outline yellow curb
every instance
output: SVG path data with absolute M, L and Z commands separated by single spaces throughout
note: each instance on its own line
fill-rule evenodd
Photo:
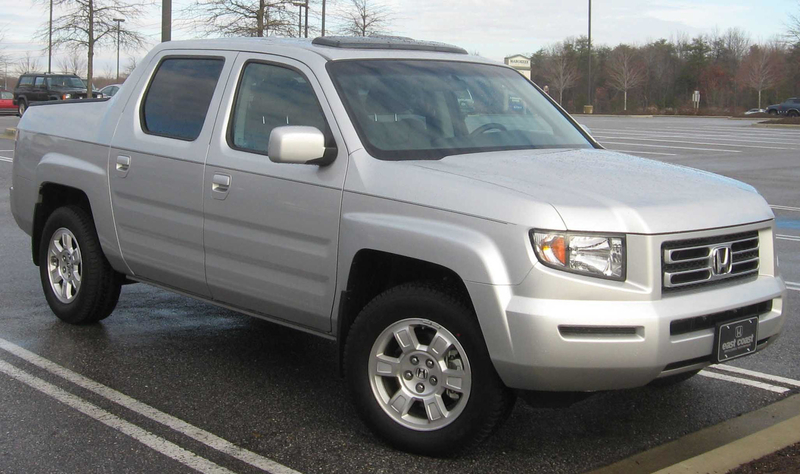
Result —
M 800 410 L 800 394 L 796 394 L 762 408 L 725 421 L 639 453 L 606 466 L 593 470 L 590 474 L 612 474 L 651 473 L 683 463 L 690 459 L 698 458 L 708 453 L 725 447 L 742 439 L 757 435 L 768 436 L 772 428 L 786 421 L 796 419 Z M 748 453 L 748 458 L 743 462 L 749 462 L 764 456 L 758 452 Z M 706 470 L 697 472 L 715 472 L 709 463 Z M 793 441 L 766 453 L 773 452 L 795 442 Z M 800 434 L 800 429 L 795 430 Z M 689 471 L 677 471 L 684 473 Z
M 657 471 L 656 474 L 723 474 L 742 465 L 775 452 L 800 441 L 800 415 L 716 449 Z

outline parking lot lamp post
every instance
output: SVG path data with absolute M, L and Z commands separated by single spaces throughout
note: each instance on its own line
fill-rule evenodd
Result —
M 49 39 L 48 50 L 48 73 L 51 73 L 52 47 L 52 32 L 53 10 L 53 0 L 50 0 L 49 19 L 49 30 L 48 35 Z
M 592 46 L 591 39 L 591 8 L 592 2 L 589 0 L 588 3 L 588 104 L 592 106 L 592 81 L 591 68 L 592 64 L 591 47 Z
M 325 35 L 325 25 L 326 5 L 326 0 L 322 0 L 322 15 L 321 32 L 321 36 L 324 37 Z
M 117 55 L 116 82 L 119 83 L 119 72 L 120 52 L 120 36 L 121 22 L 125 21 L 124 19 L 114 18 L 113 21 L 117 22 Z
M 292 5 L 298 6 L 299 10 L 298 11 L 298 38 L 302 38 L 302 29 L 303 11 L 303 7 L 306 7 L 307 3 L 307 0 L 302 1 L 292 1 Z

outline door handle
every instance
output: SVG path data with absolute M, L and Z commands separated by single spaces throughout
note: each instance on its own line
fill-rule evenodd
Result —
M 115 166 L 118 176 L 122 177 L 126 176 L 130 167 L 131 161 L 131 157 L 129 156 L 119 155 L 116 159 L 116 166 Z
M 216 199 L 223 200 L 226 198 L 230 188 L 231 182 L 232 181 L 231 176 L 222 174 L 214 174 L 212 178 L 212 184 L 211 189 L 212 197 Z

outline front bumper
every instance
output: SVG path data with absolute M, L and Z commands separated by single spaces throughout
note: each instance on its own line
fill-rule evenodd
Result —
M 627 282 L 618 284 L 565 275 L 538 265 L 519 286 L 496 286 L 467 283 L 496 370 L 508 387 L 519 389 L 549 391 L 592 391 L 631 388 L 645 385 L 654 379 L 701 368 L 711 363 L 714 340 L 714 327 L 704 328 L 680 334 L 670 329 L 673 321 L 706 316 L 766 302 L 772 305 L 759 314 L 758 342 L 761 350 L 774 341 L 784 323 L 786 295 L 784 281 L 775 272 L 771 228 L 761 229 L 761 274 L 753 280 L 663 296 L 660 291 L 660 263 L 653 264 L 639 275 L 631 275 Z M 653 242 L 653 237 L 642 236 L 643 249 L 655 255 L 660 253 L 660 242 Z M 586 299 L 568 299 L 568 295 L 582 296 Z

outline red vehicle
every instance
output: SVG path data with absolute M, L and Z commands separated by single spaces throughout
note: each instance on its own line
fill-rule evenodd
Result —
M 13 104 L 13 93 L 8 91 L 2 90 L 4 91 L 0 91 L 0 114 L 4 115 L 7 114 L 17 114 L 17 106 Z

